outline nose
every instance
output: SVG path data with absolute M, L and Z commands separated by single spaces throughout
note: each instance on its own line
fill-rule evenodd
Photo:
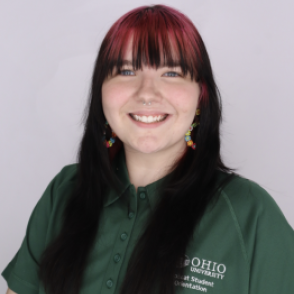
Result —
M 145 74 L 141 76 L 141 77 L 136 94 L 136 98 L 138 102 L 138 103 L 146 105 L 153 105 L 156 103 L 160 102 L 161 98 L 161 96 L 159 90 L 158 84 L 155 77 L 151 75 L 145 75 Z

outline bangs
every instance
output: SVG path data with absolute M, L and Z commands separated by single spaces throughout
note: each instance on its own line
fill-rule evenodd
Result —
M 167 10 L 160 4 L 160 11 L 157 6 L 149 7 L 140 7 L 130 12 L 119 19 L 111 28 L 105 38 L 108 45 L 107 45 L 104 56 L 105 63 L 104 65 L 108 75 L 112 75 L 114 69 L 121 69 L 125 62 L 125 56 L 131 41 L 132 58 L 131 62 L 134 69 L 141 69 L 143 65 L 158 68 L 164 66 L 173 67 L 180 66 L 184 75 L 190 74 L 191 78 L 198 81 L 201 68 L 201 61 L 199 47 L 200 37 L 195 27 L 187 17 L 177 11 L 170 8 Z

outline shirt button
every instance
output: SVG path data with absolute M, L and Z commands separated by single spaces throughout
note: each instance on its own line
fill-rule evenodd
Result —
M 106 283 L 107 287 L 110 288 L 113 286 L 113 282 L 110 278 Z
M 126 240 L 128 236 L 126 233 L 121 234 L 121 237 L 120 237 L 122 241 Z
M 129 216 L 130 219 L 134 217 L 135 213 L 134 215 L 134 212 L 130 212 L 128 216 Z
M 117 255 L 114 255 L 114 260 L 116 263 L 120 261 L 121 257 L 119 254 L 115 254 Z
M 145 199 L 146 195 L 145 193 L 140 193 L 139 197 L 142 199 Z

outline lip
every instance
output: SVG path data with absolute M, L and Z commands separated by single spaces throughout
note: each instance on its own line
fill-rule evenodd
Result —
M 129 119 L 136 125 L 139 127 L 143 128 L 152 129 L 150 128 L 155 128 L 159 127 L 168 121 L 172 115 L 168 114 L 166 118 L 163 121 L 151 123 L 145 123 L 138 121 L 134 120 L 130 115 L 129 113 L 128 115 Z M 162 113 L 161 113 L 160 115 L 165 115 Z M 138 112 L 134 113 L 137 114 L 138 114 Z M 151 115 L 151 113 L 148 114 Z M 159 115 L 160 114 L 156 113 L 157 114 Z

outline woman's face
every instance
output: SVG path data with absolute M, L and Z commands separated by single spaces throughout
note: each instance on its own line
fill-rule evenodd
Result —
M 105 116 L 111 128 L 117 135 L 124 144 L 125 149 L 132 152 L 151 153 L 168 150 L 183 151 L 186 147 L 186 143 L 184 137 L 194 119 L 195 113 L 198 103 L 200 92 L 200 85 L 190 78 L 191 75 L 183 76 L 180 67 L 173 68 L 161 67 L 157 69 L 146 66 L 136 71 L 132 67 L 131 62 L 132 58 L 131 45 L 130 42 L 125 57 L 126 63 L 119 74 L 115 72 L 113 76 L 106 78 L 102 86 L 102 105 Z M 160 120 L 154 122 L 154 117 Z M 146 105 L 142 104 L 146 101 Z

